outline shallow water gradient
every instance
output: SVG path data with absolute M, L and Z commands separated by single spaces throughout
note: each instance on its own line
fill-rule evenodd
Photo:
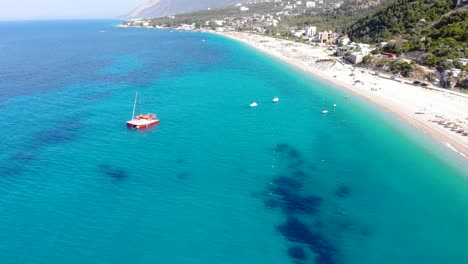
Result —
M 45 21 L 41 22 L 0 22 L 0 155 L 0 262 L 4 264 L 31 263 L 324 263 L 468 263 L 468 218 L 467 165 L 452 153 L 417 133 L 394 117 L 357 98 L 240 44 L 219 36 L 199 33 L 115 28 L 116 21 Z M 141 95 L 143 111 L 156 112 L 161 120 L 159 126 L 140 131 L 127 129 L 124 122 L 131 117 L 134 95 L 137 89 Z M 247 107 L 253 101 L 258 101 L 258 108 Z M 271 100 L 278 95 L 281 101 L 274 105 Z M 320 114 L 324 108 L 330 111 L 328 115 Z

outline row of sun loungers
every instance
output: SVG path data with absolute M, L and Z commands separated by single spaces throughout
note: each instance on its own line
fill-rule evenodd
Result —
M 468 136 L 468 125 L 466 122 L 459 120 L 455 120 L 447 119 L 441 116 L 436 116 L 435 120 L 430 120 L 433 122 L 443 126 L 451 130 L 464 136 Z

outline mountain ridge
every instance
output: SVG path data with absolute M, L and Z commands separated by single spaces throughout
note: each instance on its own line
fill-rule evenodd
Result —
M 131 11 L 126 17 L 129 18 L 145 18 L 158 17 L 170 15 L 207 9 L 208 8 L 217 8 L 224 7 L 238 3 L 246 2 L 249 0 L 199 0 L 195 1 L 191 0 L 148 0 Z

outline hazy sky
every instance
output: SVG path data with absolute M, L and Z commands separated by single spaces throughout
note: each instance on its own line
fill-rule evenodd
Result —
M 0 20 L 12 20 L 35 19 L 42 19 L 73 18 L 112 18 L 129 13 L 134 8 L 146 0 L 0 0 Z

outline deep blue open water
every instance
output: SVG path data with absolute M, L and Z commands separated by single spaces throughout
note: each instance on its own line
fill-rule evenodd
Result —
M 0 264 L 34 263 L 226 263 L 312 263 L 321 264 L 468 263 L 468 172 L 466 162 L 396 119 L 352 95 L 335 88 L 241 44 L 222 37 L 203 33 L 113 28 L 117 21 L 0 22 L 0 195 Z M 127 129 L 125 123 L 131 115 L 136 90 L 141 94 L 143 112 L 156 112 L 162 121 L 158 126 L 142 131 Z M 281 98 L 277 105 L 270 102 L 275 95 Z M 253 101 L 260 103 L 256 109 L 247 107 Z M 323 108 L 331 112 L 327 115 L 320 114 Z

